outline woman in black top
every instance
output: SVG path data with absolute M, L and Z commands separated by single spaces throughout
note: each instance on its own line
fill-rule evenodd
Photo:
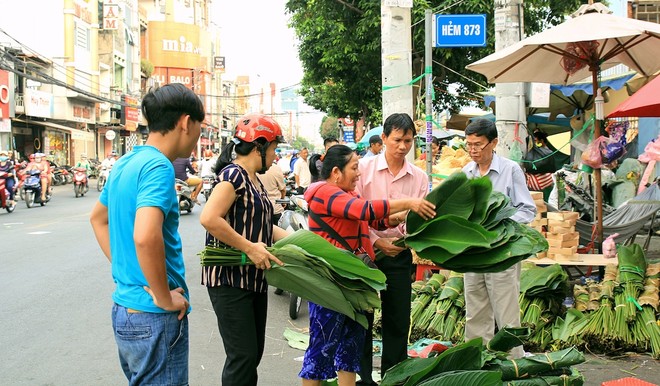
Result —
M 223 150 L 215 169 L 218 181 L 200 216 L 200 221 L 207 231 L 206 245 L 216 246 L 228 245 L 244 252 L 255 265 L 229 266 L 203 266 L 202 284 L 206 285 L 216 316 L 226 355 L 221 382 L 226 385 L 257 385 L 257 369 L 264 350 L 267 304 L 267 285 L 263 270 L 271 268 L 271 261 L 281 265 L 281 261 L 267 251 L 265 247 L 286 236 L 286 232 L 272 223 L 273 208 L 266 191 L 255 174 L 265 172 L 275 159 L 275 149 L 278 143 L 283 142 L 281 127 L 271 118 L 257 113 L 239 118 L 234 138 Z

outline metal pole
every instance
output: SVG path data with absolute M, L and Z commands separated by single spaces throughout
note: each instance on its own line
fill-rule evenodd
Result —
M 432 19 L 433 17 L 431 9 L 427 9 L 425 12 L 425 77 L 426 81 L 425 102 L 426 136 L 426 167 L 429 183 L 429 192 L 432 188 L 432 167 L 433 163 L 432 146 L 432 65 Z
M 603 206 L 602 197 L 601 168 L 596 168 L 593 170 L 596 198 L 596 224 L 597 244 L 596 246 L 599 253 L 602 251 L 603 234 L 602 221 L 602 204 Z M 595 98 L 599 86 L 598 77 L 598 67 L 592 69 L 592 78 L 593 94 Z M 594 141 L 600 137 L 600 121 L 597 117 L 594 121 Z

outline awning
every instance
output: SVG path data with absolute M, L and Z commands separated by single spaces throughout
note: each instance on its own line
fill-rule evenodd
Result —
M 27 121 L 22 119 L 14 118 L 13 121 L 22 123 L 28 125 L 38 125 L 65 132 L 71 134 L 74 129 L 73 128 L 58 124 L 47 121 L 31 120 Z

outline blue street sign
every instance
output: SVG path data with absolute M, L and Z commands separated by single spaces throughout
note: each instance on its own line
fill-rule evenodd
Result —
M 349 143 L 354 143 L 354 135 L 353 128 L 351 127 L 349 128 L 343 132 L 344 140 L 344 142 Z
M 434 14 L 433 33 L 433 47 L 481 47 L 486 46 L 486 15 L 481 14 L 471 15 L 450 15 Z

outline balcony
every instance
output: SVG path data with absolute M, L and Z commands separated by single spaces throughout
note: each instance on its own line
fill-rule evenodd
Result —
M 24 97 L 25 96 L 21 93 L 16 93 L 15 96 L 15 113 L 18 114 L 25 114 Z

